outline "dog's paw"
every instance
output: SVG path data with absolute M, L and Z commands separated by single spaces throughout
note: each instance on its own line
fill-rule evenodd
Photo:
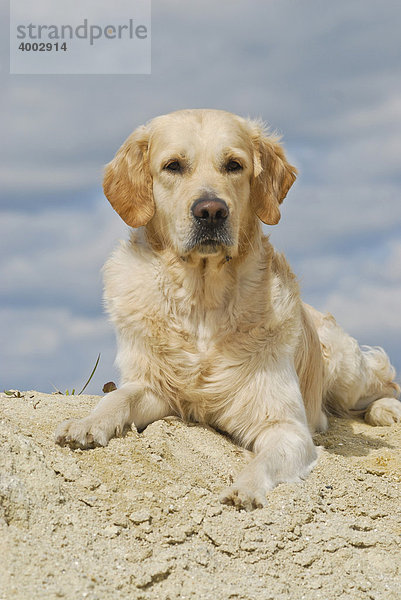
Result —
M 371 425 L 376 426 L 390 426 L 401 421 L 401 402 L 395 398 L 382 398 L 373 402 L 368 408 L 365 414 L 365 421 Z
M 89 417 L 80 420 L 74 419 L 70 419 L 61 423 L 58 427 L 55 433 L 55 442 L 61 446 L 68 446 L 73 449 L 84 449 L 93 448 L 101 446 L 106 446 L 112 436 L 107 426 L 101 422 L 93 420 Z
M 220 497 L 220 502 L 227 505 L 231 505 L 239 509 L 245 509 L 247 512 L 258 508 L 262 508 L 267 505 L 266 490 L 262 487 L 245 485 L 240 483 L 234 483 L 223 492 Z

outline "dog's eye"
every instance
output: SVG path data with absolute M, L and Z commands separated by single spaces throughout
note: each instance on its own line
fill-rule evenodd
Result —
M 163 168 L 163 170 L 165 170 L 173 172 L 180 172 L 181 170 L 181 166 L 178 160 L 171 160 L 165 164 Z
M 237 160 L 233 160 L 233 159 L 229 161 L 228 162 L 225 166 L 225 170 L 228 172 L 234 172 L 242 170 L 243 167 L 242 166 Z

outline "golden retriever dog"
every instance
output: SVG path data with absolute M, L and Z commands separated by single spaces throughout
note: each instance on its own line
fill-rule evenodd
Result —
M 129 241 L 121 243 L 104 267 L 105 301 L 118 334 L 117 364 L 121 373 L 121 387 L 105 396 L 89 416 L 81 420 L 67 420 L 56 431 L 56 443 L 76 448 L 103 446 L 134 424 L 140 431 L 153 421 L 172 415 L 211 426 L 228 433 L 234 441 L 255 454 L 233 484 L 221 496 L 222 502 L 249 510 L 266 504 L 266 493 L 281 482 L 294 482 L 306 477 L 316 463 L 318 454 L 311 435 L 327 427 L 327 411 L 363 415 L 371 425 L 389 425 L 401 419 L 401 404 L 397 399 L 399 387 L 394 381 L 395 372 L 382 348 L 360 347 L 334 320 L 301 302 L 298 283 L 284 256 L 276 252 L 262 231 L 261 222 L 272 226 L 280 221 L 280 205 L 296 178 L 296 169 L 288 163 L 278 139 L 267 132 L 259 121 L 248 120 L 222 110 L 181 110 L 154 119 L 131 134 L 105 169 L 104 192 L 113 207 L 132 230 Z

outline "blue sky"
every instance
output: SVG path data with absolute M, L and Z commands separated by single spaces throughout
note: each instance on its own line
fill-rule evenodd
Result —
M 194 2 L 152 0 L 152 75 L 124 76 L 12 76 L 8 75 L 7 14 L 2 8 L 1 63 L 1 92 L 0 299 L 0 388 L 52 390 L 52 384 L 61 389 L 79 387 L 89 373 L 100 351 L 101 363 L 89 391 L 100 394 L 103 382 L 119 378 L 113 366 L 115 351 L 114 333 L 102 310 L 101 266 L 118 240 L 127 236 L 127 229 L 108 204 L 101 190 L 102 169 L 134 127 L 154 116 L 184 107 L 222 108 L 245 116 L 260 117 L 282 133 L 288 156 L 301 172 L 283 206 L 281 224 L 268 229 L 274 245 L 285 252 L 300 280 L 304 299 L 321 310 L 330 310 L 347 330 L 363 344 L 383 345 L 401 372 L 401 35 L 401 5 L 398 0 L 338 0 L 335 4 L 318 0 L 231 0 Z

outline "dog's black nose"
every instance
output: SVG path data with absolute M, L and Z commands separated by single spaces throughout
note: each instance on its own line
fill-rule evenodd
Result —
M 192 213 L 195 219 L 206 224 L 222 224 L 227 219 L 229 212 L 226 202 L 218 198 L 203 198 L 201 197 L 194 202 L 191 208 Z

